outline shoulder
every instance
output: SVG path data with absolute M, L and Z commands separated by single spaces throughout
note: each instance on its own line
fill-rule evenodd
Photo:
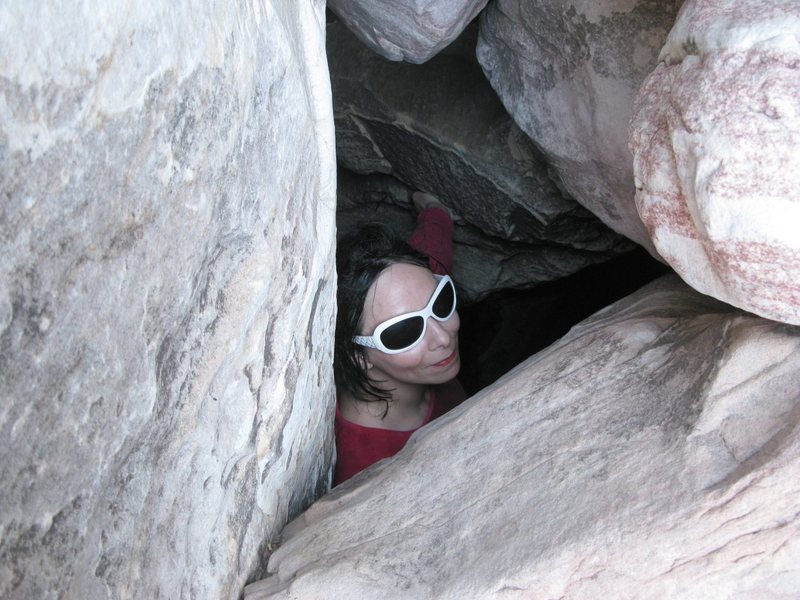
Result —
M 342 424 L 346 423 L 366 427 L 381 428 L 382 418 L 386 411 L 386 406 L 385 402 L 365 402 L 356 400 L 350 396 L 341 393 L 337 401 L 336 412 L 336 421 Z

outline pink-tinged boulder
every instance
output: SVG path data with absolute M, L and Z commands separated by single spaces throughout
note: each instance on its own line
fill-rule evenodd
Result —
M 394 0 L 390 2 L 376 2 L 372 0 L 328 0 L 328 6 L 362 42 L 379 54 L 391 60 L 424 63 L 457 38 L 466 25 L 487 5 L 487 0 Z
M 516 122 L 544 152 L 565 191 L 609 226 L 655 253 L 651 240 L 636 211 L 632 158 L 627 145 L 627 130 L 636 91 L 657 63 L 659 54 L 681 4 L 679 0 L 662 1 L 632 0 L 494 0 L 481 15 L 477 56 L 489 81 Z
M 660 255 L 695 289 L 767 318 L 800 325 L 800 43 L 800 3 L 793 0 L 707 2 L 689 0 L 683 7 L 660 57 L 660 64 L 644 82 L 636 99 L 629 134 L 637 184 L 636 205 Z

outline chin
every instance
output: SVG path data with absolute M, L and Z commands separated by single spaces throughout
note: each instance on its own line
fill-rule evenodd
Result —
M 455 361 L 451 367 L 451 371 L 448 374 L 450 375 L 450 379 L 454 378 L 459 374 L 460 370 L 460 356 L 458 356 Z
M 457 356 L 453 363 L 434 375 L 431 379 L 431 384 L 441 384 L 450 381 L 456 377 L 460 370 L 460 356 Z

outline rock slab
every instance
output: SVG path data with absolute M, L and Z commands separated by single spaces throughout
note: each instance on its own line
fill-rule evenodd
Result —
M 426 62 L 454 40 L 486 5 L 488 0 L 396 0 L 392 2 L 375 2 L 371 0 L 328 0 L 328 6 L 368 48 L 390 60 L 417 63 Z
M 629 136 L 637 182 L 636 205 L 660 255 L 691 285 L 702 292 L 768 318 L 800 325 L 800 90 L 800 5 L 794 1 L 758 0 L 715 2 L 687 0 L 662 52 L 659 65 L 644 82 L 637 96 Z
M 636 211 L 631 154 L 627 146 L 627 129 L 636 90 L 657 63 L 658 54 L 674 21 L 681 1 L 641 0 L 549 0 L 533 2 L 525 0 L 494 0 L 481 15 L 477 55 L 489 81 L 516 122 L 544 152 L 568 194 L 599 217 L 605 224 L 655 253 L 650 237 Z
M 244 582 L 258 574 L 270 542 L 284 524 L 326 489 L 333 448 L 330 427 L 334 398 L 331 364 L 334 309 L 335 165 L 329 81 L 324 49 L 324 1 L 284 0 L 269 3 L 231 2 L 200 7 L 195 3 L 91 1 L 69 9 L 57 3 L 2 3 L 0 15 L 0 281 L 0 598 L 236 598 Z
M 789 598 L 800 589 L 800 329 L 753 316 L 695 292 L 672 273 L 592 316 L 551 347 L 539 353 L 447 415 L 419 431 L 398 455 L 375 465 L 324 497 L 284 530 L 282 546 L 269 559 L 270 577 L 245 588 L 245 598 L 595 598 Z

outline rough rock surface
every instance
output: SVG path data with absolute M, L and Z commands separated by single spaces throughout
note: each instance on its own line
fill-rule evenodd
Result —
M 693 288 L 771 319 L 800 325 L 800 96 L 800 5 L 796 1 L 758 0 L 715 2 L 687 0 L 661 54 L 661 63 L 645 81 L 637 97 L 629 135 L 637 181 L 636 204 L 660 254 Z
M 657 57 L 682 0 L 550 0 L 535 2 L 524 0 L 494 0 L 481 15 L 477 55 L 487 77 L 518 124 L 545 153 L 568 193 L 610 227 L 654 252 L 652 242 L 636 211 L 631 156 L 627 146 L 627 128 L 635 91 L 657 62 Z
M 578 324 L 565 338 L 538 354 L 446 416 L 415 434 L 401 454 L 375 465 L 320 500 L 284 530 L 282 545 L 269 560 L 270 577 L 246 588 L 245 599 L 270 598 L 789 598 L 800 588 L 800 329 L 749 315 L 696 292 L 670 274 Z
M 633 246 L 623 237 L 613 232 L 588 211 L 562 193 L 552 180 L 543 157 L 504 109 L 473 57 L 477 28 L 472 27 L 450 47 L 423 65 L 394 63 L 374 54 L 356 39 L 339 21 L 328 25 L 328 59 L 331 69 L 337 139 L 337 160 L 342 167 L 359 174 L 388 174 L 404 183 L 410 191 L 417 189 L 433 192 L 462 218 L 456 233 L 456 279 L 469 285 L 471 298 L 499 288 L 522 287 L 566 276 L 592 263 L 600 262 Z M 356 183 L 339 190 L 340 206 L 359 205 L 359 215 L 365 217 L 378 211 L 362 207 L 386 195 L 372 192 L 373 181 L 367 181 L 361 193 Z M 396 206 L 410 212 L 412 207 L 408 196 L 397 198 Z
M 328 0 L 328 5 L 356 36 L 371 49 L 390 60 L 417 63 L 425 62 L 451 43 L 487 4 L 487 0 L 395 0 L 391 2 L 376 2 L 372 0 Z
M 332 451 L 330 424 L 333 396 L 331 369 L 334 293 L 335 168 L 329 82 L 324 51 L 324 1 L 286 0 L 265 3 L 229 2 L 201 7 L 191 2 L 112 2 L 95 0 L 69 10 L 58 3 L 2 3 L 0 20 L 0 336 L 0 598 L 236 598 L 246 580 L 258 574 L 267 542 L 326 487 Z

